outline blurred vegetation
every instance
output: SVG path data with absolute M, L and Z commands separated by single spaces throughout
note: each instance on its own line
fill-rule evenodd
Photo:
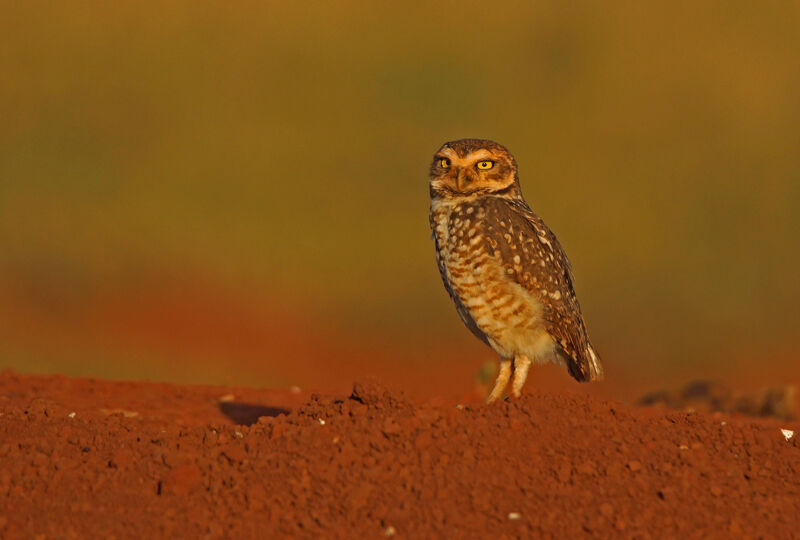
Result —
M 460 325 L 438 279 L 427 220 L 427 165 L 442 141 L 465 137 L 493 138 L 516 154 L 527 199 L 557 233 L 573 261 L 579 293 L 594 340 L 616 371 L 656 377 L 682 371 L 714 371 L 742 354 L 775 355 L 796 350 L 800 207 L 800 5 L 781 2 L 564 3 L 560 2 L 254 2 L 235 4 L 188 1 L 147 2 L 5 3 L 0 5 L 0 278 L 13 290 L 22 281 L 52 297 L 89 294 L 163 275 L 198 274 L 235 286 L 275 291 L 361 332 L 417 338 L 473 339 Z M 25 354 L 0 344 L 0 366 Z

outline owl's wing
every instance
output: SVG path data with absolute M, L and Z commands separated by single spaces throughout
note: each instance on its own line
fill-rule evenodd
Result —
M 559 352 L 566 362 L 571 375 L 579 381 L 601 380 L 603 372 L 598 355 L 590 344 L 574 287 L 571 265 L 563 249 L 554 234 L 524 201 L 498 198 L 486 201 L 487 221 L 489 229 L 485 235 L 486 248 L 502 265 L 508 276 L 537 298 L 543 306 L 548 332 L 555 341 Z

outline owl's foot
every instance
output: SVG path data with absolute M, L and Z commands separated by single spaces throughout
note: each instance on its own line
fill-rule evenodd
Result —
M 515 357 L 514 364 L 514 371 L 512 383 L 512 395 L 517 398 L 520 397 L 522 388 L 525 382 L 532 362 L 528 357 L 520 355 Z
M 512 360 L 501 359 L 500 364 L 500 368 L 496 382 L 494 387 L 487 400 L 487 403 L 491 403 L 501 398 L 511 376 Z

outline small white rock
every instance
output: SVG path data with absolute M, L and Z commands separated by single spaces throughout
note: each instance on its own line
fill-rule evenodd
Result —
M 237 438 L 243 438 L 244 436 L 241 432 L 237 431 L 235 431 L 234 434 Z
M 789 441 L 794 435 L 794 431 L 787 429 L 781 429 L 781 431 L 786 440 Z
M 396 534 L 396 530 L 393 526 L 389 526 L 384 530 L 384 534 L 386 538 L 391 537 L 395 535 Z
M 517 512 L 512 512 L 508 514 L 508 519 L 511 520 L 517 520 L 521 519 L 521 514 Z
M 320 418 L 319 417 L 318 421 L 320 425 L 324 426 L 326 422 L 325 421 L 324 419 Z
M 72 412 L 68 414 L 68 417 L 71 418 L 75 418 L 76 414 L 76 412 Z

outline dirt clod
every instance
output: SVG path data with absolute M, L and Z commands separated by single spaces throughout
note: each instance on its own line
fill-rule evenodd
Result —
M 163 493 L 169 493 L 180 496 L 187 494 L 200 484 L 202 479 L 202 474 L 200 470 L 196 465 L 191 464 L 179 467 L 170 471 L 162 483 L 162 487 Z

